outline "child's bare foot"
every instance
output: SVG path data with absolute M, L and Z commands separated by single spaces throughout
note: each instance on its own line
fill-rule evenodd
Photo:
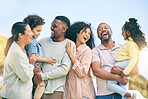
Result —
M 131 94 L 127 92 L 125 95 L 125 97 L 131 97 Z

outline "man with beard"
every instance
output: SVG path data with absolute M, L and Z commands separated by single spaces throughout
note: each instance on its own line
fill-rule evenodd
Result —
M 93 52 L 92 65 L 92 69 L 93 73 L 96 77 L 97 90 L 97 94 L 96 99 L 120 99 L 122 98 L 121 95 L 118 94 L 114 92 L 109 89 L 108 89 L 106 80 L 116 80 L 121 83 L 124 84 L 125 84 L 129 81 L 128 80 L 127 78 L 123 78 L 118 75 L 117 75 L 110 73 L 111 68 L 112 68 L 115 63 L 115 59 L 114 57 L 116 53 L 121 47 L 121 45 L 117 43 L 114 42 L 111 37 L 112 35 L 112 31 L 109 25 L 105 23 L 101 23 L 98 27 L 97 29 L 98 37 L 101 40 L 101 44 L 93 49 L 92 52 Z
M 47 37 L 42 39 L 39 41 L 43 49 L 44 56 L 47 57 L 54 57 L 52 58 L 56 59 L 56 63 L 51 64 L 47 63 L 43 63 L 42 72 L 43 72 L 42 74 L 38 74 L 35 76 L 34 77 L 34 81 L 37 85 L 38 84 L 43 80 L 45 81 L 46 87 L 45 91 L 42 97 L 42 99 L 63 99 L 64 91 L 64 87 L 66 80 L 66 76 L 72 65 L 71 59 L 70 58 L 67 52 L 65 47 L 67 43 L 67 42 L 71 42 L 73 46 L 75 45 L 74 42 L 70 41 L 71 40 L 65 38 L 64 36 L 66 31 L 70 25 L 70 22 L 68 18 L 64 16 L 56 16 L 52 23 L 51 24 L 51 37 Z M 36 69 L 33 71 L 38 72 L 38 70 Z

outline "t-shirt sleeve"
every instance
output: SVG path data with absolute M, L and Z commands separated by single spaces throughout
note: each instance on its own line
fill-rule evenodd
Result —
M 36 44 L 34 40 L 32 40 L 30 44 L 27 45 L 28 47 L 27 51 L 28 49 L 28 54 L 34 54 L 32 53 L 36 54 L 37 53 L 37 49 Z
M 93 48 L 92 51 L 92 62 L 100 62 L 99 51 L 98 52 L 97 48 Z

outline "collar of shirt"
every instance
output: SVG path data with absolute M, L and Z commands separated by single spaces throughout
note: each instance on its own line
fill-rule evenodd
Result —
M 75 49 L 79 52 L 83 50 L 81 49 L 84 49 L 86 46 L 86 44 L 82 44 L 77 48 Z
M 121 45 L 117 43 L 114 42 L 115 44 L 113 48 L 112 47 L 112 51 L 121 47 Z M 110 50 L 102 44 L 100 44 L 99 47 L 100 50 Z
M 133 41 L 132 37 L 128 37 L 128 40 L 126 41 Z

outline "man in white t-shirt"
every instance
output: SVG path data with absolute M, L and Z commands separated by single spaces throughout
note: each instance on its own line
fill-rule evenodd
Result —
M 43 63 L 43 65 L 42 69 L 43 73 L 34 76 L 34 81 L 37 85 L 38 84 L 43 80 L 45 81 L 46 86 L 45 91 L 42 97 L 42 99 L 63 99 L 64 93 L 64 87 L 66 80 L 66 76 L 70 69 L 72 65 L 71 59 L 70 58 L 66 50 L 66 46 L 67 42 L 71 42 L 73 46 L 75 46 L 74 42 L 66 38 L 65 37 L 65 33 L 69 26 L 70 26 L 70 22 L 68 18 L 64 16 L 56 16 L 52 23 L 51 24 L 51 37 L 46 37 L 42 39 L 39 41 L 42 47 L 44 55 L 44 57 L 54 57 L 52 58 L 56 59 L 56 63 L 51 64 L 47 63 Z
M 112 31 L 109 25 L 105 23 L 101 23 L 98 27 L 97 31 L 98 35 L 98 39 L 99 37 L 101 41 L 101 44 L 93 49 L 92 51 L 93 53 L 92 65 L 92 69 L 93 73 L 96 77 L 97 90 L 97 94 L 96 99 L 120 99 L 122 98 L 121 95 L 118 94 L 114 92 L 107 88 L 106 80 L 116 80 L 121 83 L 124 84 L 125 84 L 129 81 L 128 80 L 127 78 L 122 78 L 118 75 L 117 75 L 110 73 L 111 68 L 112 68 L 115 63 L 115 59 L 114 57 L 116 53 L 121 47 L 121 45 L 117 43 L 114 42 L 111 37 L 112 35 Z

